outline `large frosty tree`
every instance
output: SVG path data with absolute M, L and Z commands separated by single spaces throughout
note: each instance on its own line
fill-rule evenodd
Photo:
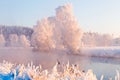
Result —
M 39 22 L 37 24 L 34 28 L 34 32 L 32 36 L 32 42 L 33 46 L 40 49 L 40 48 L 44 49 L 46 48 L 47 50 L 53 47 L 54 46 L 56 48 L 60 48 L 71 51 L 77 51 L 79 49 L 81 41 L 82 32 L 78 23 L 73 13 L 72 6 L 71 4 L 66 4 L 66 5 L 58 7 L 56 10 L 56 16 L 43 19 Z
M 66 5 L 58 7 L 56 10 L 56 21 L 59 22 L 61 29 L 62 40 L 64 47 L 68 49 L 70 51 L 77 51 L 75 50 L 79 49 L 81 41 L 82 33 L 82 32 L 78 23 L 73 13 L 72 6 L 71 4 L 66 4 Z
M 53 37 L 53 33 L 52 28 L 53 24 L 52 26 L 47 18 L 45 18 L 43 19 L 40 21 L 39 20 L 37 24 L 34 28 L 34 32 L 32 36 L 32 41 L 31 41 L 33 46 L 37 49 L 42 50 L 49 50 L 53 48 L 54 46 L 53 41 L 54 43 Z

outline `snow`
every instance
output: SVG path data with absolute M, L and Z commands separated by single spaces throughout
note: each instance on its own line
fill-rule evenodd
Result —
M 0 80 L 98 80 L 92 70 L 88 70 L 87 72 L 83 72 L 83 71 L 79 69 L 78 65 L 70 65 L 69 62 L 65 65 L 59 65 L 57 62 L 55 65 L 51 70 L 46 70 L 48 69 L 44 70 L 42 69 L 41 65 L 37 66 L 34 66 L 32 63 L 27 65 L 28 66 L 22 65 L 24 64 L 15 65 L 11 63 L 4 61 L 4 62 L 0 64 Z M 116 71 L 116 75 L 114 79 L 116 80 L 120 80 L 120 72 L 118 71 Z M 57 66 L 61 66 L 61 69 L 63 69 L 63 71 L 58 71 L 58 69 L 59 67 Z M 100 80 L 104 80 L 104 76 L 102 75 Z
M 85 56 L 101 57 L 112 58 L 120 58 L 120 47 L 85 47 L 81 49 L 81 53 L 78 53 Z

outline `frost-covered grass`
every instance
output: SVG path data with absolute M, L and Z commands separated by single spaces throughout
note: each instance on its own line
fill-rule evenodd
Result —
M 17 65 L 4 61 L 2 62 L 4 63 L 0 63 L 0 80 L 98 80 L 92 70 L 88 70 L 87 72 L 80 70 L 78 65 L 71 65 L 68 63 L 65 65 L 63 65 L 59 64 L 59 62 L 54 65 L 52 69 L 49 70 L 45 69 L 47 70 L 43 70 L 41 65 L 37 66 L 35 66 L 31 63 L 32 64 L 25 65 L 21 64 Z M 120 80 L 120 72 L 118 71 L 116 71 L 116 75 L 114 79 L 113 80 L 119 80 Z M 104 80 L 104 76 L 102 75 L 100 80 Z M 111 77 L 110 79 L 107 80 L 112 80 Z

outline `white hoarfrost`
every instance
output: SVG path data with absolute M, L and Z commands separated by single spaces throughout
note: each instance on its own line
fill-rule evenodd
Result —
M 66 4 L 66 5 L 58 7 L 56 10 L 56 16 L 43 19 L 39 22 L 38 23 L 34 28 L 34 32 L 32 36 L 32 40 L 33 46 L 38 48 L 42 48 L 47 47 L 45 48 L 50 48 L 54 46 L 54 48 L 59 49 L 57 48 L 62 48 L 63 50 L 63 48 L 70 51 L 77 51 L 80 47 L 81 40 L 82 34 L 82 32 L 78 23 L 78 22 L 75 17 L 73 13 L 72 5 L 70 4 Z

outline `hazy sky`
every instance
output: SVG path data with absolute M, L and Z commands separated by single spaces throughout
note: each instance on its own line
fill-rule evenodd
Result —
M 78 20 L 82 29 L 85 31 L 91 31 L 103 33 L 111 33 L 120 34 L 120 0 L 0 0 L 0 24 L 3 25 L 16 25 L 29 26 L 31 27 L 36 24 L 36 21 L 39 20 L 44 17 L 54 16 L 55 14 L 55 8 L 66 3 L 72 3 L 73 5 L 74 13 Z

